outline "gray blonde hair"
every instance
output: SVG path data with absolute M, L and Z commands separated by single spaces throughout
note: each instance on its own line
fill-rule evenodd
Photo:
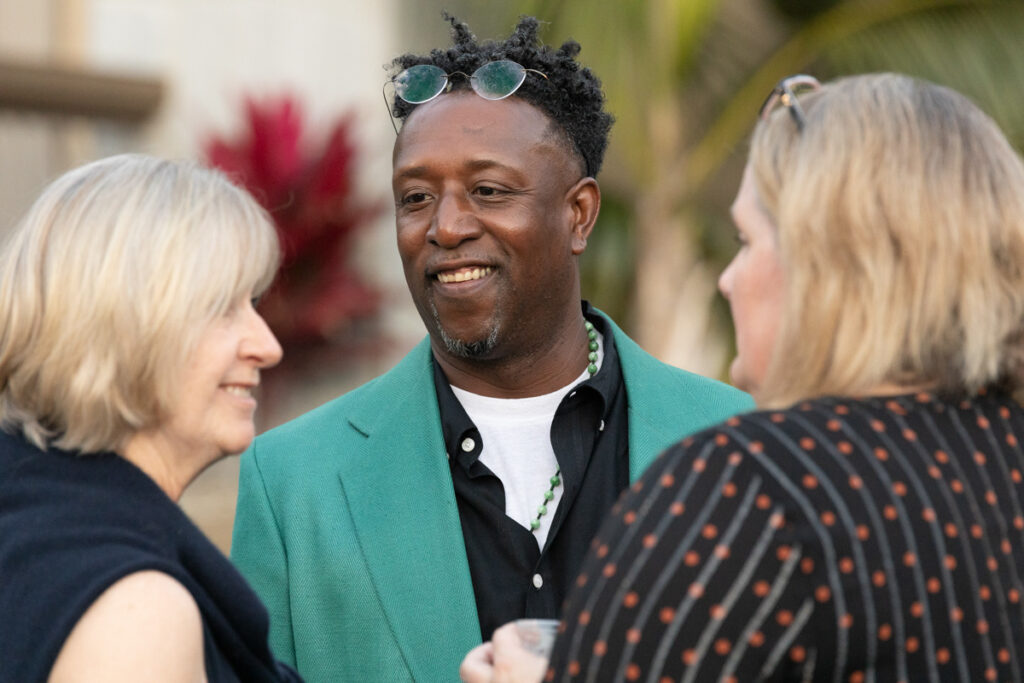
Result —
M 133 432 L 157 425 L 177 396 L 174 378 L 188 358 L 205 326 L 247 295 L 261 293 L 271 282 L 279 261 L 279 246 L 272 222 L 254 199 L 219 172 L 188 162 L 167 161 L 140 155 L 122 155 L 101 160 L 68 172 L 46 188 L 0 250 L 0 424 L 7 432 L 19 432 L 41 449 L 50 445 L 83 453 L 119 450 Z
M 1024 164 L 994 122 L 966 98 L 950 89 L 894 73 L 846 77 L 800 99 L 807 121 L 802 133 L 787 112 L 778 110 L 756 128 L 749 158 L 760 200 L 778 230 L 779 248 L 786 275 L 785 304 L 775 349 L 759 398 L 769 407 L 819 395 L 861 395 L 883 383 L 929 386 L 940 393 L 961 394 L 998 384 L 1014 391 L 1022 385 L 1024 332 Z

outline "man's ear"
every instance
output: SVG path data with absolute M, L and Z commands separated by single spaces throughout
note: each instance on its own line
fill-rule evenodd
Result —
M 571 212 L 572 246 L 572 254 L 579 255 L 585 251 L 588 238 L 592 231 L 598 215 L 600 206 L 600 191 L 597 181 L 592 177 L 584 177 L 574 184 L 567 194 L 566 203 Z

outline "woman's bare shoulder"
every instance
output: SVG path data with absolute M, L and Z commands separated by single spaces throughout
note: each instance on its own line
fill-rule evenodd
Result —
M 205 681 L 202 622 L 198 606 L 188 590 L 176 579 L 160 571 L 148 570 L 129 574 L 110 586 L 85 612 L 72 630 L 57 657 L 49 679 L 51 683 L 67 681 L 158 681 L 168 683 L 200 683 Z

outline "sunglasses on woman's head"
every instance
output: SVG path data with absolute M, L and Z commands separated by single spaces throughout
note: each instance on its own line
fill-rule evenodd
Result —
M 450 90 L 452 76 L 460 75 L 468 78 L 473 91 L 483 98 L 489 100 L 499 100 L 514 94 L 521 86 L 525 80 L 528 72 L 535 73 L 547 79 L 546 74 L 536 70 L 527 68 L 511 60 L 498 60 L 483 65 L 468 76 L 462 72 L 447 73 L 439 67 L 430 64 L 416 65 L 403 70 L 389 81 L 394 87 L 396 96 L 409 104 L 423 104 Z M 397 128 L 392 115 L 392 122 L 397 135 Z M 391 109 L 389 104 L 388 109 L 390 115 Z
M 801 133 L 805 127 L 806 117 L 797 99 L 798 95 L 822 89 L 821 83 L 814 77 L 802 74 L 798 74 L 782 79 L 771 91 L 759 110 L 759 117 L 762 121 L 766 119 L 779 103 L 788 110 Z

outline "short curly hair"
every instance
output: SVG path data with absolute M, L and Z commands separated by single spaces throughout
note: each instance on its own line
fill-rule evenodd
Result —
M 596 177 L 601 166 L 613 117 L 604 110 L 604 97 L 599 79 L 589 70 L 575 61 L 581 46 L 574 40 L 566 41 L 557 51 L 540 43 L 538 36 L 539 21 L 535 17 L 522 16 L 512 34 L 503 42 L 487 41 L 479 44 L 466 24 L 444 12 L 445 19 L 451 23 L 454 45 L 446 50 L 434 49 L 428 56 L 405 54 L 392 61 L 392 76 L 414 65 L 433 64 L 448 73 L 459 72 L 471 74 L 479 67 L 491 61 L 508 59 L 545 74 L 546 78 L 527 78 L 514 95 L 532 104 L 547 114 L 564 132 L 582 161 L 588 176 Z M 392 106 L 393 116 L 403 120 L 418 106 L 395 97 Z M 471 88 L 467 78 L 451 79 L 451 90 L 462 90 Z

